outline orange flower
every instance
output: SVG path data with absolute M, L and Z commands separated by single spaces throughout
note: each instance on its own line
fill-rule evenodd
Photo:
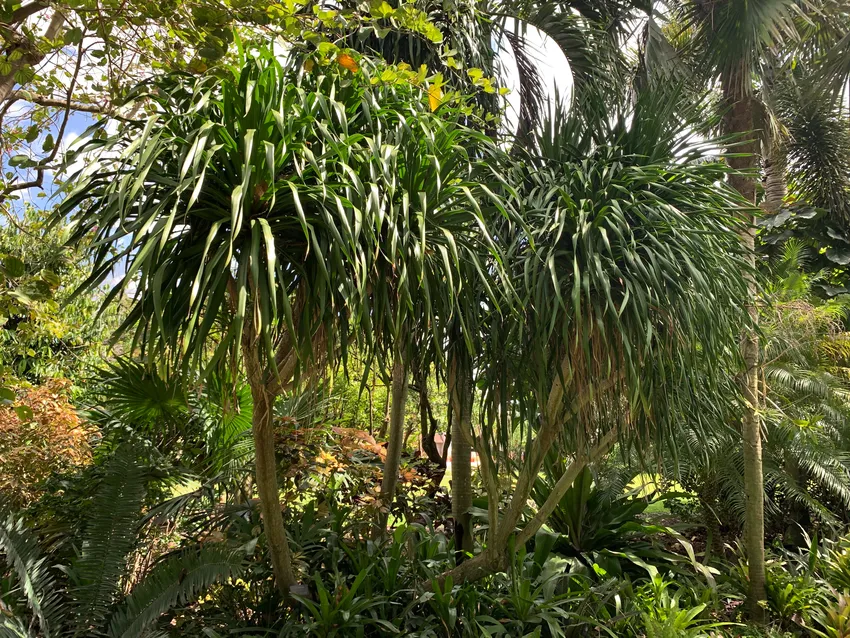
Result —
M 359 68 L 357 63 L 355 59 L 350 55 L 345 53 L 340 53 L 337 58 L 337 62 L 343 67 L 352 72 L 357 72 Z

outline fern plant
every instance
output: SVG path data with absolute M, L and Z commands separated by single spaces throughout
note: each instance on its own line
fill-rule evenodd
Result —
M 131 638 L 150 635 L 150 628 L 160 616 L 175 606 L 195 599 L 199 593 L 214 583 L 241 574 L 243 558 L 226 547 L 211 545 L 182 549 L 161 558 L 145 573 L 130 582 L 128 560 L 136 546 L 143 502 L 150 477 L 127 445 L 118 448 L 107 461 L 103 478 L 94 496 L 78 547 L 69 565 L 54 565 L 54 556 L 43 550 L 38 530 L 28 527 L 21 516 L 9 513 L 0 523 L 0 558 L 5 559 L 7 574 L 16 586 L 0 599 L 0 638 L 23 637 L 101 636 Z

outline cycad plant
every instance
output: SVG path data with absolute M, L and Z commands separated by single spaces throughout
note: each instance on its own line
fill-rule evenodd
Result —
M 135 444 L 158 452 L 164 462 L 215 487 L 216 495 L 243 502 L 250 500 L 252 494 L 244 493 L 254 456 L 254 449 L 251 434 L 253 407 L 250 389 L 246 384 L 230 379 L 228 370 L 218 369 L 202 380 L 195 375 L 183 375 L 166 367 L 152 367 L 140 361 L 123 357 L 107 363 L 96 373 L 86 401 L 85 418 L 100 429 L 102 439 L 97 449 L 101 456 L 130 437 Z
M 142 505 L 150 475 L 136 459 L 132 449 L 126 446 L 118 449 L 108 460 L 91 500 L 79 539 L 69 539 L 74 547 L 62 557 L 43 550 L 39 530 L 27 527 L 22 517 L 7 514 L 0 525 L 0 553 L 6 565 L 0 574 L 14 585 L 0 598 L 0 635 L 18 638 L 92 635 L 131 638 L 154 635 L 152 626 L 159 617 L 177 605 L 190 602 L 213 583 L 239 575 L 244 562 L 239 553 L 222 546 L 184 548 L 161 558 L 144 574 L 136 574 L 131 582 L 127 563 L 137 544 Z
M 836 518 L 830 510 L 840 512 L 850 505 L 850 428 L 850 386 L 848 382 L 848 363 L 850 359 L 850 337 L 844 328 L 849 308 L 846 299 L 840 298 L 822 301 L 812 293 L 819 275 L 806 274 L 802 266 L 806 250 L 801 244 L 792 241 L 786 244 L 784 258 L 774 269 L 774 284 L 766 288 L 767 299 L 772 303 L 764 312 L 765 353 L 764 390 L 767 401 L 765 418 L 772 427 L 768 432 L 768 447 L 776 447 L 770 470 L 780 478 L 778 485 L 767 485 L 777 493 L 783 494 L 794 524 L 806 526 L 809 512 L 830 523 Z M 801 536 L 791 527 L 792 539 Z

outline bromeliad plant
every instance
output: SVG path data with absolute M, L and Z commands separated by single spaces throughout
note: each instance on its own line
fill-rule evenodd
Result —
M 257 487 L 278 587 L 285 596 L 297 579 L 287 545 L 275 473 L 273 414 L 276 398 L 322 370 L 327 361 L 345 360 L 353 338 L 365 353 L 393 352 L 402 386 L 405 358 L 401 347 L 412 333 L 440 336 L 443 324 L 459 312 L 460 263 L 478 263 L 477 275 L 486 278 L 501 261 L 488 228 L 488 210 L 506 211 L 499 195 L 499 150 L 488 137 L 465 125 L 470 110 L 431 99 L 424 78 L 411 74 L 411 82 L 382 81 L 382 65 L 342 54 L 330 64 L 311 58 L 286 67 L 269 51 L 253 51 L 223 77 L 170 76 L 139 88 L 135 97 L 151 115 L 126 123 L 112 136 L 100 124 L 78 153 L 89 165 L 71 180 L 77 185 L 56 213 L 74 218 L 73 244 L 92 237 L 94 269 L 84 288 L 98 287 L 115 271 L 122 273 L 104 300 L 104 306 L 125 293 L 133 301 L 122 331 L 135 327 L 134 343 L 147 358 L 208 370 L 227 357 L 241 358 L 252 395 Z

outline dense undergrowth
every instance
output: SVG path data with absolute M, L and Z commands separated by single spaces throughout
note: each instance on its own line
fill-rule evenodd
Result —
M 531 636 L 612 636 L 657 638 L 711 636 L 847 636 L 850 625 L 850 537 L 810 538 L 802 549 L 784 549 L 778 539 L 767 564 L 769 627 L 748 626 L 743 604 L 748 589 L 746 562 L 737 546 L 728 545 L 724 555 L 704 554 L 706 535 L 697 521 L 686 514 L 694 498 L 680 489 L 667 494 L 634 483 L 636 469 L 607 467 L 601 476 L 588 469 L 567 493 L 549 523 L 526 547 L 512 547 L 509 569 L 474 583 L 439 582 L 438 577 L 457 561 L 446 488 L 433 488 L 419 462 L 410 459 L 390 530 L 381 535 L 374 527 L 376 500 L 362 497 L 379 472 L 380 461 L 365 432 L 345 445 L 330 445 L 341 430 L 316 426 L 310 436 L 316 447 L 306 444 L 284 474 L 292 479 L 287 527 L 301 584 L 289 601 L 282 601 L 275 587 L 256 501 L 220 502 L 225 471 L 203 485 L 187 480 L 166 458 L 128 443 L 102 444 L 94 465 L 48 484 L 48 495 L 33 501 L 23 515 L 4 520 L 0 541 L 11 567 L 0 582 L 6 636 L 27 636 L 35 628 L 47 635 L 168 636 L 412 636 L 416 637 Z M 479 546 L 487 540 L 486 508 L 477 508 L 475 537 Z

